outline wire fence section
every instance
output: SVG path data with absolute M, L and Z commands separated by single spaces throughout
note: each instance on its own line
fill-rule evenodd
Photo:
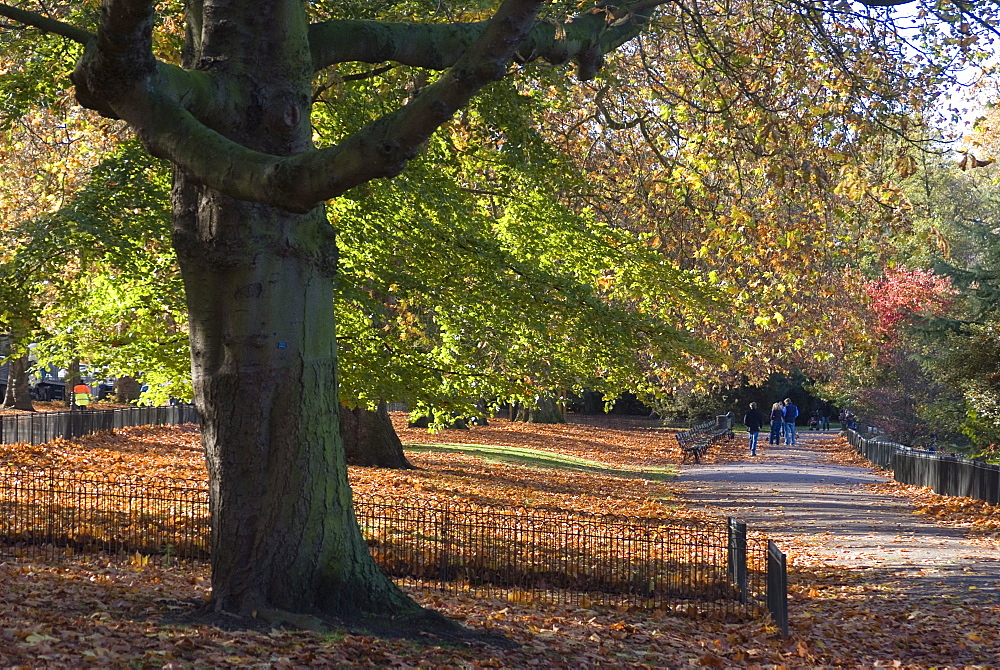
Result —
M 0 543 L 4 548 L 1 553 L 17 557 L 51 559 L 80 552 L 104 552 L 109 554 L 167 558 L 207 559 L 209 555 L 209 512 L 207 487 L 201 482 L 93 472 L 63 472 L 52 468 L 38 469 L 0 466 Z
M 468 592 L 515 601 L 536 600 L 560 603 L 619 605 L 674 611 L 747 615 L 760 611 L 765 600 L 767 550 L 765 540 L 747 539 L 733 540 L 728 524 L 688 525 L 657 520 L 551 512 L 513 508 L 476 508 L 455 504 L 428 505 L 388 498 L 358 497 L 354 507 L 374 558 L 391 577 L 404 584 L 430 584 L 446 590 Z M 733 545 L 745 547 L 744 551 L 733 551 Z
M 858 453 L 876 465 L 893 471 L 894 479 L 901 483 L 932 488 L 934 492 L 943 495 L 968 497 L 1000 505 L 1000 466 L 976 459 L 967 459 L 957 455 L 917 449 L 877 438 L 865 437 L 857 431 L 848 430 L 848 440 Z
M 354 501 L 358 520 L 374 559 L 398 583 L 521 601 L 632 606 L 689 613 L 731 615 L 741 618 L 760 614 L 766 602 L 767 548 L 764 540 L 746 537 L 746 524 L 689 525 L 658 520 L 584 515 L 512 508 L 483 508 L 450 503 L 430 504 L 398 498 L 360 496 Z M 78 553 L 98 552 L 162 563 L 176 559 L 207 560 L 210 554 L 209 492 L 203 482 L 95 473 L 66 473 L 53 469 L 0 467 L 0 558 L 55 560 Z
M 199 423 L 200 419 L 196 409 L 189 405 L 154 407 L 134 407 L 109 410 L 80 410 L 61 412 L 39 412 L 30 414 L 0 415 L 0 444 L 29 443 L 35 445 L 44 444 L 58 438 L 71 439 L 99 432 L 120 429 L 133 426 L 158 425 L 177 425 L 187 423 Z

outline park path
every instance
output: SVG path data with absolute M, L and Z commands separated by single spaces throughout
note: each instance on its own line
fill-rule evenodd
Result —
M 715 513 L 745 520 L 750 530 L 762 532 L 784 546 L 792 564 L 843 566 L 868 571 L 873 578 L 891 581 L 916 595 L 959 595 L 987 603 L 1000 603 L 1000 545 L 994 541 L 966 539 L 963 529 L 941 525 L 913 514 L 906 498 L 878 493 L 872 486 L 890 479 L 871 469 L 830 463 L 819 442 L 838 438 L 836 434 L 801 431 L 797 446 L 764 446 L 757 457 L 746 456 L 742 461 L 683 466 L 678 481 L 680 496 Z

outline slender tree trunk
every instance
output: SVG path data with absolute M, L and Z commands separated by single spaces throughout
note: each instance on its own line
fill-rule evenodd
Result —
M 80 358 L 73 358 L 69 365 L 65 381 L 64 392 L 64 401 L 67 407 L 75 407 L 75 397 L 73 391 L 74 387 L 81 383 L 80 362 Z
M 586 390 L 582 392 L 583 413 L 589 415 L 604 414 L 603 394 L 592 391 Z
M 353 465 L 399 469 L 409 469 L 413 467 L 406 458 L 401 441 L 395 431 L 384 402 L 381 402 L 375 411 L 362 408 L 348 409 L 342 406 L 340 412 L 341 430 L 347 462 Z
M 178 172 L 173 187 L 174 241 L 187 292 L 195 402 L 201 414 L 210 485 L 213 608 L 244 615 L 276 611 L 326 613 L 343 616 L 416 614 L 422 610 L 385 577 L 372 560 L 355 518 L 339 427 L 333 301 L 336 253 L 332 229 L 321 206 L 304 215 L 223 196 Z M 242 3 L 235 0 L 213 0 L 211 16 L 202 21 L 200 3 L 191 3 L 185 66 L 210 69 L 223 81 L 231 82 L 232 103 L 219 109 L 214 128 L 248 147 L 276 155 L 296 154 L 311 147 L 310 104 L 312 63 L 306 39 L 306 18 L 301 2 Z

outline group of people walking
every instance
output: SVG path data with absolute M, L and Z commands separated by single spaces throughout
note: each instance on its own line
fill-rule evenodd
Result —
M 770 433 L 769 444 L 779 445 L 783 436 L 785 445 L 794 445 L 797 441 L 795 426 L 796 419 L 799 415 L 799 411 L 789 397 L 782 402 L 775 402 L 772 406 L 770 416 Z M 756 456 L 759 434 L 764 424 L 764 420 L 756 402 L 751 402 L 749 411 L 745 415 L 743 422 L 747 427 L 749 435 L 750 456 Z

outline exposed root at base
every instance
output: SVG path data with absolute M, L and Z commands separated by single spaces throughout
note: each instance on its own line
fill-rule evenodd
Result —
M 354 621 L 345 622 L 345 627 L 354 632 L 364 632 L 380 637 L 403 638 L 434 643 L 467 644 L 483 644 L 500 648 L 518 648 L 519 644 L 499 634 L 473 630 L 435 610 L 421 608 L 420 610 L 395 617 L 361 617 Z
M 252 630 L 263 631 L 280 628 L 292 630 L 304 630 L 322 633 L 337 631 L 353 634 L 389 638 L 401 638 L 431 644 L 479 644 L 506 649 L 520 647 L 516 642 L 499 634 L 469 629 L 456 621 L 435 610 L 420 608 L 395 616 L 385 616 L 360 614 L 356 616 L 332 616 L 316 613 L 299 613 L 276 609 L 260 609 L 247 616 L 215 610 L 212 606 L 203 604 L 186 615 L 170 619 L 169 623 L 200 624 L 231 631 L 240 630 Z

